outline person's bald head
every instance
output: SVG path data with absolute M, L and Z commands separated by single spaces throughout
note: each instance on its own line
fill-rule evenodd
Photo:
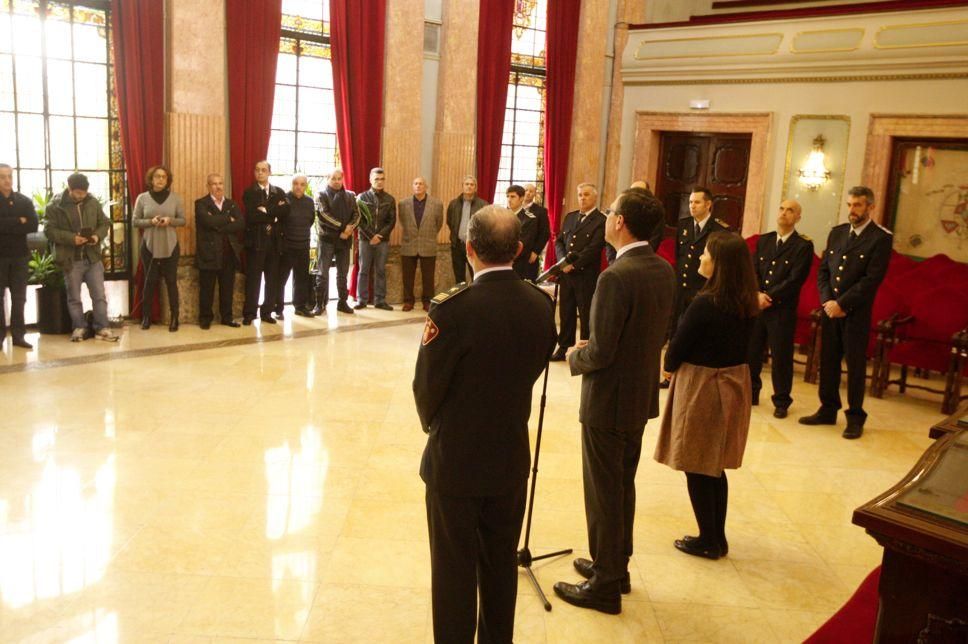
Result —
M 521 223 L 511 210 L 493 205 L 488 205 L 477 211 L 470 219 L 467 236 L 467 249 L 468 255 L 477 270 L 491 266 L 509 266 L 523 247 L 520 241 Z
M 635 189 L 643 190 L 651 193 L 651 188 L 647 182 L 639 180 L 634 182 L 630 186 L 630 188 Z
M 777 220 L 777 230 L 781 235 L 785 235 L 792 231 L 801 218 L 802 210 L 800 203 L 796 200 L 788 199 L 781 202 L 778 213 Z

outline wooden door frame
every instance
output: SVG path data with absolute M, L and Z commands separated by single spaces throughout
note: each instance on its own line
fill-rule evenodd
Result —
M 635 141 L 632 164 L 633 180 L 644 179 L 654 186 L 657 184 L 661 134 L 665 132 L 707 132 L 727 134 L 751 134 L 750 155 L 744 211 L 742 236 L 747 237 L 761 232 L 767 175 L 766 171 L 772 122 L 772 113 L 708 113 L 636 111 L 635 128 Z

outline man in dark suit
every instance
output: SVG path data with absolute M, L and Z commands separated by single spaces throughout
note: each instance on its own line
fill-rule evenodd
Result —
M 462 183 L 462 194 L 449 202 L 446 213 L 446 219 L 450 234 L 452 266 L 455 278 L 455 283 L 459 284 L 465 281 L 469 266 L 465 249 L 467 236 L 467 229 L 471 217 L 488 203 L 477 195 L 477 179 L 471 175 L 466 175 Z
M 513 265 L 514 271 L 523 279 L 536 280 L 538 273 L 537 254 L 533 252 L 538 240 L 538 236 L 540 231 L 537 217 L 523 206 L 526 192 L 522 186 L 516 185 L 510 185 L 506 192 L 507 205 L 517 218 L 521 227 L 521 236 L 522 250 L 514 260 Z
M 821 406 L 817 413 L 798 419 L 802 425 L 836 424 L 837 412 L 842 406 L 840 394 L 841 362 L 846 358 L 848 383 L 848 409 L 846 413 L 847 424 L 843 438 L 854 439 L 861 437 L 867 415 L 863 408 L 865 388 L 866 358 L 873 304 L 878 287 L 886 275 L 892 250 L 892 233 L 871 220 L 875 202 L 873 191 L 865 186 L 855 186 L 848 191 L 849 222 L 836 226 L 831 230 L 818 272 L 818 284 L 823 311 L 819 394 Z
M 649 236 L 648 240 L 654 252 L 658 252 L 660 245 L 663 240 L 665 233 L 665 223 L 664 220 L 658 223 L 655 228 Z M 645 195 L 653 195 L 648 183 L 644 181 L 635 181 L 630 186 L 629 191 L 633 191 Z M 610 266 L 615 259 L 616 255 L 616 251 L 611 245 L 606 243 L 605 249 L 607 262 Z
M 263 323 L 276 324 L 273 313 L 281 314 L 277 307 L 278 298 L 276 294 L 281 247 L 279 234 L 281 221 L 289 214 L 289 204 L 284 190 L 269 183 L 271 167 L 267 160 L 257 162 L 254 170 L 255 182 L 244 191 L 246 264 L 245 297 L 243 309 L 243 324 L 249 325 L 258 314 Z M 261 310 L 259 306 L 259 297 L 264 277 L 265 284 Z
M 797 309 L 801 288 L 809 273 L 813 257 L 813 243 L 810 238 L 797 232 L 795 227 L 801 218 L 801 206 L 796 200 L 784 200 L 780 206 L 777 221 L 777 230 L 760 236 L 754 257 L 754 264 L 760 289 L 759 298 L 762 314 L 756 317 L 750 343 L 749 364 L 752 383 L 752 405 L 759 405 L 759 394 L 762 387 L 761 372 L 764 348 L 769 345 L 772 367 L 771 373 L 773 389 L 774 418 L 785 418 L 792 401 L 794 335 L 797 319 Z
M 202 330 L 210 329 L 213 318 L 212 306 L 216 280 L 219 288 L 219 311 L 221 324 L 231 327 L 239 327 L 240 323 L 233 321 L 233 301 L 235 274 L 241 263 L 242 246 L 237 235 L 245 228 L 245 220 L 237 204 L 225 196 L 223 176 L 214 173 L 207 176 L 209 194 L 195 201 L 196 253 L 196 263 L 199 270 L 199 323 Z
M 583 375 L 580 410 L 585 508 L 591 560 L 580 558 L 574 561 L 575 570 L 588 580 L 579 584 L 557 583 L 554 591 L 568 603 L 612 614 L 621 613 L 621 593 L 631 592 L 628 562 L 631 555 L 635 499 L 635 478 L 646 421 L 659 415 L 660 354 L 673 307 L 675 274 L 667 262 L 656 255 L 647 240 L 657 221 L 664 217 L 662 205 L 655 197 L 626 191 L 611 205 L 605 228 L 606 239 L 617 249 L 616 261 L 600 275 L 592 306 L 591 335 L 587 342 L 580 342 L 567 353 L 572 375 Z
M 432 568 L 432 604 L 435 642 L 473 642 L 476 625 L 479 642 L 512 642 L 517 582 L 516 552 L 524 513 L 530 455 L 528 429 L 533 385 L 544 368 L 555 343 L 554 314 L 550 298 L 537 287 L 521 280 L 512 269 L 512 260 L 521 247 L 518 221 L 508 210 L 488 205 L 471 218 L 465 250 L 475 270 L 475 280 L 436 296 L 426 322 L 412 386 L 422 428 L 429 434 L 420 469 L 425 485 Z
M 712 217 L 713 195 L 709 189 L 696 186 L 690 194 L 689 201 L 690 217 L 683 217 L 678 220 L 676 236 L 676 299 L 675 308 L 671 322 L 669 336 L 673 336 L 679 319 L 688 306 L 706 283 L 706 279 L 698 273 L 699 259 L 705 249 L 706 242 L 710 233 L 718 231 L 729 231 L 730 227 L 723 221 Z M 669 386 L 669 380 L 663 380 L 659 387 L 665 388 Z
M 568 213 L 565 217 L 556 240 L 556 253 L 560 260 L 572 252 L 578 253 L 579 257 L 574 264 L 565 264 L 559 277 L 560 291 L 559 309 L 560 327 L 558 342 L 559 347 L 552 357 L 553 362 L 565 360 L 566 350 L 574 344 L 578 317 L 581 321 L 580 339 L 587 340 L 590 333 L 589 324 L 591 305 L 597 279 L 601 269 L 601 256 L 605 244 L 604 233 L 605 216 L 595 207 L 598 194 L 596 187 L 588 182 L 578 185 L 579 210 Z
M 538 232 L 535 241 L 535 246 L 530 251 L 535 255 L 534 260 L 535 278 L 540 271 L 541 266 L 539 261 L 542 254 L 546 249 L 550 236 L 550 224 L 547 208 L 535 202 L 537 191 L 537 187 L 533 184 L 529 183 L 524 186 L 525 190 L 524 207 L 527 211 L 534 215 L 538 222 Z M 526 247 L 522 254 L 523 256 L 528 249 Z

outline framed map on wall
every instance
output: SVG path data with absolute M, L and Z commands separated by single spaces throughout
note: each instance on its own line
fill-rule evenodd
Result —
M 908 139 L 898 138 L 894 140 L 887 208 L 889 225 L 894 234 L 894 248 L 900 253 L 917 258 L 925 258 L 942 253 L 957 261 L 968 262 L 968 140 L 946 139 Z

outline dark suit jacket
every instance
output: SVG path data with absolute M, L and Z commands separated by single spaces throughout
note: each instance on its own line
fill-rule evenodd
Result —
M 225 243 L 226 239 L 236 257 L 236 265 L 240 266 L 242 249 L 238 234 L 245 228 L 245 220 L 237 204 L 227 197 L 224 200 L 222 210 L 218 209 L 210 195 L 195 200 L 196 258 L 196 265 L 201 270 L 217 270 L 222 268 Z
M 694 234 L 695 221 L 690 215 L 679 219 L 677 224 L 676 243 L 676 280 L 678 289 L 684 293 L 693 295 L 705 285 L 707 279 L 698 274 L 699 260 L 704 251 L 706 243 L 710 234 L 719 231 L 730 231 L 729 226 L 724 222 L 711 216 L 706 222 L 698 238 Z
M 535 215 L 538 222 L 538 231 L 535 240 L 535 245 L 529 250 L 540 256 L 541 252 L 544 251 L 550 237 L 550 225 L 547 208 L 535 203 L 533 203 L 526 207 L 528 211 Z
M 660 378 L 659 359 L 673 309 L 675 276 L 672 267 L 648 246 L 628 250 L 600 275 L 592 302 L 589 344 L 569 355 L 571 374 L 583 376 L 579 420 L 590 427 L 628 431 L 641 429 L 649 419 L 659 415 L 658 385 Z
M 243 192 L 243 203 L 245 210 L 245 247 L 256 250 L 263 250 L 278 246 L 279 233 L 281 229 L 280 223 L 289 213 L 289 203 L 285 192 L 282 188 L 270 184 L 270 193 L 268 198 L 258 183 L 254 183 Z M 266 208 L 266 213 L 259 209 L 260 205 Z
M 448 203 L 446 214 L 446 221 L 450 231 L 450 241 L 452 245 L 460 245 L 461 243 L 458 237 L 463 205 L 463 197 L 462 193 Z M 475 196 L 470 205 L 470 214 L 471 216 L 489 203 L 478 196 Z
M 817 276 L 821 303 L 835 299 L 846 313 L 871 308 L 878 288 L 886 274 L 890 260 L 893 238 L 892 234 L 875 223 L 870 222 L 859 237 L 852 244 L 849 240 L 851 225 L 847 223 L 836 226 L 830 232 Z
M 813 256 L 813 243 L 811 239 L 794 231 L 780 249 L 777 249 L 777 231 L 762 234 L 758 240 L 754 262 L 760 290 L 771 297 L 772 304 L 766 311 L 776 310 L 782 307 L 793 308 L 797 307 L 802 286 L 809 274 Z
M 539 236 L 541 232 L 539 220 L 535 214 L 526 209 L 522 208 L 517 212 L 517 217 L 521 225 L 520 241 L 522 244 L 522 249 L 519 255 L 514 259 L 514 269 L 519 275 L 526 276 L 524 271 L 529 267 L 535 267 L 529 261 L 531 252 L 535 252 L 534 249 L 538 243 Z
M 577 276 L 586 272 L 597 275 L 601 266 L 601 254 L 605 244 L 604 237 L 605 216 L 596 208 L 585 217 L 584 221 L 580 221 L 580 212 L 576 210 L 567 214 L 561 226 L 561 230 L 556 239 L 556 253 L 559 260 L 565 257 L 568 253 L 573 251 L 579 253 L 579 258 L 574 265 L 574 270 L 564 276 Z
M 429 314 L 416 364 L 413 392 L 422 428 L 429 434 L 419 473 L 428 487 L 444 495 L 467 497 L 494 496 L 506 493 L 527 481 L 530 461 L 528 422 L 531 411 L 533 385 L 543 370 L 555 344 L 556 333 L 552 300 L 536 286 L 521 280 L 512 270 L 501 270 L 480 275 L 473 282 L 437 296 Z

